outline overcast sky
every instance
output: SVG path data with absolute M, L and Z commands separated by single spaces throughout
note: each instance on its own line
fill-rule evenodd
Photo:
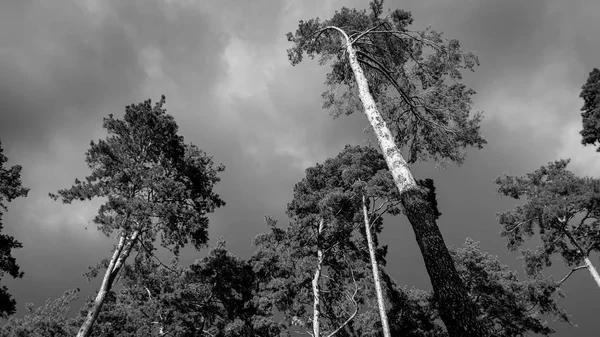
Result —
M 247 259 L 252 253 L 251 238 L 265 230 L 264 215 L 270 213 L 286 225 L 285 206 L 291 200 L 293 185 L 303 177 L 304 169 L 339 153 L 345 144 L 363 144 L 366 120 L 361 113 L 333 120 L 321 107 L 324 76 L 328 69 L 308 60 L 293 68 L 287 61 L 285 33 L 295 30 L 299 19 L 328 18 L 341 6 L 366 8 L 368 0 L 252 0 L 186 1 L 182 0 L 72 1 L 11 0 L 0 2 L 0 140 L 10 163 L 23 165 L 23 184 L 31 189 L 28 197 L 13 201 L 4 217 L 5 233 L 15 236 L 25 246 L 14 254 L 26 275 L 21 280 L 3 279 L 18 302 L 19 314 L 23 314 L 26 301 L 41 304 L 48 297 L 59 297 L 66 288 L 82 287 L 84 296 L 92 294 L 100 279 L 88 283 L 80 274 L 108 255 L 114 241 L 96 231 L 91 221 L 99 202 L 77 202 L 67 206 L 51 200 L 47 195 L 89 174 L 83 158 L 90 141 L 103 137 L 102 118 L 111 113 L 122 117 L 126 105 L 167 95 L 167 111 L 175 117 L 186 140 L 198 145 L 227 167 L 217 190 L 228 204 L 210 217 L 211 245 L 222 235 L 233 253 Z M 482 151 L 471 151 L 464 165 L 439 171 L 431 165 L 413 166 L 417 178 L 434 177 L 442 216 L 439 223 L 448 245 L 460 245 L 468 235 L 481 243 L 482 249 L 497 255 L 514 269 L 523 271 L 517 253 L 507 252 L 495 214 L 514 205 L 514 201 L 497 198 L 492 180 L 502 173 L 523 174 L 558 158 L 572 158 L 571 168 L 578 174 L 600 176 L 600 155 L 580 144 L 580 90 L 600 53 L 600 2 L 596 0 L 388 0 L 385 7 L 412 10 L 416 28 L 432 27 L 444 31 L 446 37 L 459 39 L 464 48 L 478 53 L 482 65 L 465 79 L 477 92 L 474 110 L 484 110 L 483 134 L 489 142 Z M 388 269 L 399 284 L 431 289 L 410 225 L 400 216 L 386 222 L 382 242 L 389 245 Z M 566 283 L 563 303 L 579 328 L 557 325 L 557 336 L 597 336 L 600 293 L 587 273 L 581 270 Z M 187 264 L 207 253 L 185 250 L 182 262 Z M 561 279 L 567 270 L 558 263 L 547 272 Z

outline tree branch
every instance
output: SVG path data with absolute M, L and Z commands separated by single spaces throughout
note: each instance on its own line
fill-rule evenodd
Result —
M 176 272 L 176 270 L 164 264 L 159 258 L 155 256 L 155 254 L 148 249 L 143 243 L 144 242 L 140 242 L 140 246 L 151 256 L 162 265 L 162 266 L 171 271 Z
M 413 114 L 413 116 L 423 122 L 428 123 L 447 132 L 452 133 L 456 133 L 456 131 L 449 128 L 443 125 L 437 123 L 432 120 L 426 119 L 422 116 L 420 114 L 416 109 L 420 107 L 426 110 L 441 110 L 443 109 L 434 108 L 426 105 L 422 103 L 421 99 L 417 96 L 411 97 L 401 89 L 399 84 L 392 77 L 388 70 L 379 62 L 366 53 L 357 50 L 356 53 L 368 59 L 372 62 L 376 64 L 377 66 L 363 60 L 359 59 L 359 63 L 360 62 L 379 72 L 384 75 L 401 96 L 403 100 L 408 106 L 409 111 Z M 416 100 L 421 101 L 420 104 L 413 103 Z
M 586 268 L 588 267 L 585 265 L 581 265 L 583 266 L 579 266 L 572 269 L 562 280 L 557 283 L 558 286 L 561 286 L 575 271 Z
M 354 307 L 354 311 L 348 319 L 336 329 L 334 331 L 327 335 L 327 337 L 331 337 L 341 330 L 344 326 L 345 326 L 356 316 L 358 309 L 358 305 L 355 299 L 357 293 L 359 288 L 357 284 L 356 279 L 354 275 L 353 269 L 350 267 L 350 269 L 355 288 L 354 293 L 350 296 L 349 294 L 345 293 L 346 297 L 351 301 Z
M 381 26 L 387 23 L 387 21 L 386 21 L 389 16 L 389 12 L 382 20 L 380 23 L 375 26 L 372 27 L 361 33 L 356 38 L 351 41 L 347 41 L 351 44 L 352 44 L 357 41 L 365 35 L 368 34 Z M 349 36 L 351 37 L 355 34 L 353 34 Z

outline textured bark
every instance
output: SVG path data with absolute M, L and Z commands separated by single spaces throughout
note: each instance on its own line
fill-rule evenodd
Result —
M 367 240 L 372 269 L 378 304 L 379 312 L 382 325 L 383 329 L 383 333 L 384 337 L 391 337 L 387 315 L 383 298 L 383 294 L 381 284 L 375 253 L 375 249 L 373 243 L 370 227 L 370 222 L 365 198 L 363 195 L 362 199 L 363 203 L 363 212 L 365 225 L 365 229 Z
M 592 264 L 589 258 L 590 257 L 585 257 L 585 259 L 584 260 L 588 270 L 596 283 L 599 288 L 600 286 L 600 276 L 598 272 L 594 266 Z
M 116 276 L 130 253 L 139 235 L 139 231 L 135 231 L 130 238 L 126 238 L 126 236 L 122 235 L 107 268 L 100 288 L 92 306 L 84 322 L 77 333 L 77 337 L 89 337 L 91 334 L 93 325 L 99 314 L 104 303 L 106 296 L 111 289 Z
M 333 29 L 339 32 L 345 40 L 350 65 L 354 73 L 364 111 L 373 129 L 389 169 L 400 194 L 403 207 L 411 224 L 428 272 L 439 307 L 440 315 L 451 337 L 478 337 L 489 336 L 489 333 L 478 320 L 474 304 L 469 299 L 466 288 L 459 276 L 436 222 L 437 214 L 437 209 L 434 198 L 430 198 L 431 194 L 418 187 L 407 163 L 402 156 L 385 121 L 380 113 L 370 92 L 367 80 L 357 58 L 356 52 L 346 33 L 338 27 L 329 26 L 324 29 Z
M 439 213 L 435 204 L 435 196 L 432 190 L 428 191 L 424 188 L 416 188 L 405 192 L 400 196 L 406 214 L 411 224 L 434 290 L 435 299 L 439 305 L 440 317 L 446 326 L 450 336 L 488 336 L 489 333 L 477 319 L 477 313 L 474 305 L 468 296 L 467 290 L 456 270 L 454 263 L 445 244 L 436 222 Z
M 323 252 L 320 246 L 320 236 L 322 232 L 323 228 L 323 220 L 320 220 L 319 224 L 317 242 L 317 264 L 313 278 L 312 282 L 313 296 L 313 325 L 312 325 L 314 337 L 319 337 L 320 335 L 320 286 L 319 284 L 322 270 Z

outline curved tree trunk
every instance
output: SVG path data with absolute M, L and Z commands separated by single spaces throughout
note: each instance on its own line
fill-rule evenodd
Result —
M 367 240 L 373 275 L 377 298 L 380 317 L 383 329 L 383 333 L 384 337 L 391 337 L 387 315 L 384 302 L 383 295 L 381 287 L 381 283 L 375 254 L 375 250 L 371 233 L 369 217 L 365 198 L 363 195 L 362 200 L 363 213 L 365 225 L 365 229 Z
M 322 268 L 323 254 L 322 248 L 320 246 L 320 238 L 323 228 L 323 220 L 320 220 L 318 229 L 317 244 L 317 264 L 313 278 L 312 282 L 313 296 L 313 322 L 312 326 L 313 330 L 313 337 L 319 337 L 320 335 L 320 280 Z
M 91 334 L 92 328 L 97 318 L 104 303 L 106 296 L 112 287 L 114 281 L 123 264 L 128 257 L 139 235 L 139 231 L 135 231 L 129 239 L 124 234 L 120 237 L 119 242 L 111 259 L 108 267 L 106 271 L 100 288 L 92 306 L 84 322 L 77 333 L 77 337 L 89 337 Z
M 342 34 L 346 42 L 346 47 L 350 64 L 358 86 L 360 99 L 364 107 L 364 111 L 374 131 L 389 169 L 400 194 L 405 213 L 411 224 L 431 281 L 435 296 L 439 304 L 440 315 L 451 337 L 487 337 L 489 333 L 477 319 L 477 313 L 473 302 L 469 299 L 466 287 L 460 278 L 436 222 L 437 216 L 437 209 L 430 197 L 429 191 L 425 191 L 418 186 L 410 170 L 399 149 L 394 142 L 392 134 L 380 113 L 370 92 L 367 80 L 362 69 L 359 64 L 356 53 L 346 33 L 340 28 L 331 26 L 326 28 L 334 29 Z

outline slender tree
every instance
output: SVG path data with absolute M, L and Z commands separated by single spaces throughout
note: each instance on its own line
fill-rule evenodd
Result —
M 472 70 L 478 62 L 473 53 L 463 53 L 457 40 L 444 41 L 439 33 L 430 29 L 420 32 L 408 30 L 412 20 L 409 12 L 396 10 L 383 17 L 383 1 L 376 0 L 370 3 L 370 13 L 344 8 L 328 20 L 322 21 L 318 18 L 300 22 L 295 34 L 288 33 L 288 39 L 295 46 L 287 51 L 293 66 L 302 61 L 304 52 L 311 57 L 320 56 L 321 65 L 331 61 L 333 70 L 327 75 L 328 90 L 323 94 L 325 107 L 332 109 L 334 116 L 352 113 L 362 108 L 374 132 L 400 195 L 404 210 L 412 226 L 440 307 L 440 315 L 452 336 L 485 336 L 489 333 L 478 321 L 475 309 L 457 272 L 436 222 L 438 215 L 432 190 L 426 186 L 419 187 L 407 164 L 429 158 L 462 162 L 465 155 L 464 149 L 471 146 L 481 148 L 485 142 L 479 134 L 480 113 L 469 119 L 472 90 L 460 83 L 462 69 Z M 401 148 L 408 148 L 408 162 L 402 157 Z
M 22 248 L 22 244 L 13 237 L 5 234 L 1 234 L 3 228 L 2 219 L 3 214 L 7 209 L 5 202 L 9 202 L 19 197 L 26 197 L 28 193 L 29 189 L 22 186 L 21 177 L 21 171 L 22 167 L 18 164 L 11 167 L 4 167 L 8 159 L 4 156 L 2 146 L 0 141 L 0 281 L 6 272 L 14 278 L 19 278 L 23 276 L 23 272 L 20 271 L 20 268 L 12 254 L 13 249 Z M 0 286 L 0 317 L 7 317 L 15 312 L 16 301 L 10 295 L 6 286 Z
M 175 259 L 169 264 L 164 264 L 155 257 L 142 254 L 137 255 L 134 261 L 123 268 L 122 290 L 110 293 L 104 307 L 95 324 L 93 337 L 121 336 L 126 337 L 159 336 L 197 336 L 240 337 L 251 336 L 280 337 L 287 336 L 273 319 L 271 313 L 260 311 L 256 298 L 255 275 L 249 262 L 238 258 L 227 251 L 224 240 L 219 240 L 206 257 L 195 261 L 192 265 L 184 267 Z M 81 312 L 78 322 L 84 320 L 89 307 L 94 306 L 92 297 Z
M 570 160 L 558 160 L 530 173 L 519 177 L 504 175 L 496 179 L 499 195 L 525 200 L 525 204 L 499 214 L 499 222 L 503 226 L 502 235 L 508 239 L 508 249 L 515 250 L 528 238 L 538 233 L 543 243 L 534 250 L 524 250 L 523 253 L 528 274 L 534 275 L 552 264 L 551 256 L 558 253 L 572 269 L 558 284 L 565 282 L 572 273 L 578 270 L 587 269 L 595 282 L 600 288 L 600 277 L 590 258 L 591 252 L 600 252 L 600 179 L 586 177 L 578 177 L 566 168 Z
M 296 326 L 314 336 L 336 336 L 358 315 L 365 294 L 363 291 L 368 285 L 365 278 L 368 264 L 358 250 L 351 250 L 347 239 L 353 231 L 351 224 L 335 226 L 321 218 L 310 221 L 306 218 L 301 221 L 294 221 L 286 229 L 277 228 L 275 219 L 267 218 L 271 231 L 257 236 L 254 240 L 257 250 L 251 260 L 259 282 L 259 293 L 262 311 L 275 310 L 283 313 L 289 326 Z
M 92 141 L 86 155 L 86 161 L 92 172 L 85 181 L 75 180 L 73 187 L 49 195 L 56 200 L 60 197 L 64 203 L 101 197 L 107 198 L 106 202 L 101 206 L 94 220 L 100 230 L 108 236 L 116 231 L 118 242 L 110 259 L 105 259 L 87 275 L 95 276 L 102 267 L 106 269 L 99 291 L 77 336 L 88 337 L 106 297 L 131 253 L 137 251 L 151 252 L 156 238 L 160 233 L 161 245 L 178 254 L 180 248 L 190 242 L 198 249 L 207 243 L 208 213 L 225 204 L 213 190 L 213 186 L 220 180 L 216 175 L 224 169 L 223 165 L 214 166 L 211 158 L 196 146 L 184 143 L 183 137 L 177 134 L 178 127 L 173 117 L 167 114 L 163 107 L 165 96 L 152 107 L 150 100 L 126 107 L 124 119 L 115 119 L 112 114 L 105 118 L 103 126 L 108 133 L 108 138 L 96 142 Z
M 592 145 L 597 146 L 598 142 L 600 145 L 600 69 L 594 68 L 589 74 L 588 78 L 582 89 L 580 96 L 584 101 L 584 104 L 581 110 L 583 128 L 581 132 L 583 145 Z M 600 153 L 600 146 L 598 146 L 596 150 Z

